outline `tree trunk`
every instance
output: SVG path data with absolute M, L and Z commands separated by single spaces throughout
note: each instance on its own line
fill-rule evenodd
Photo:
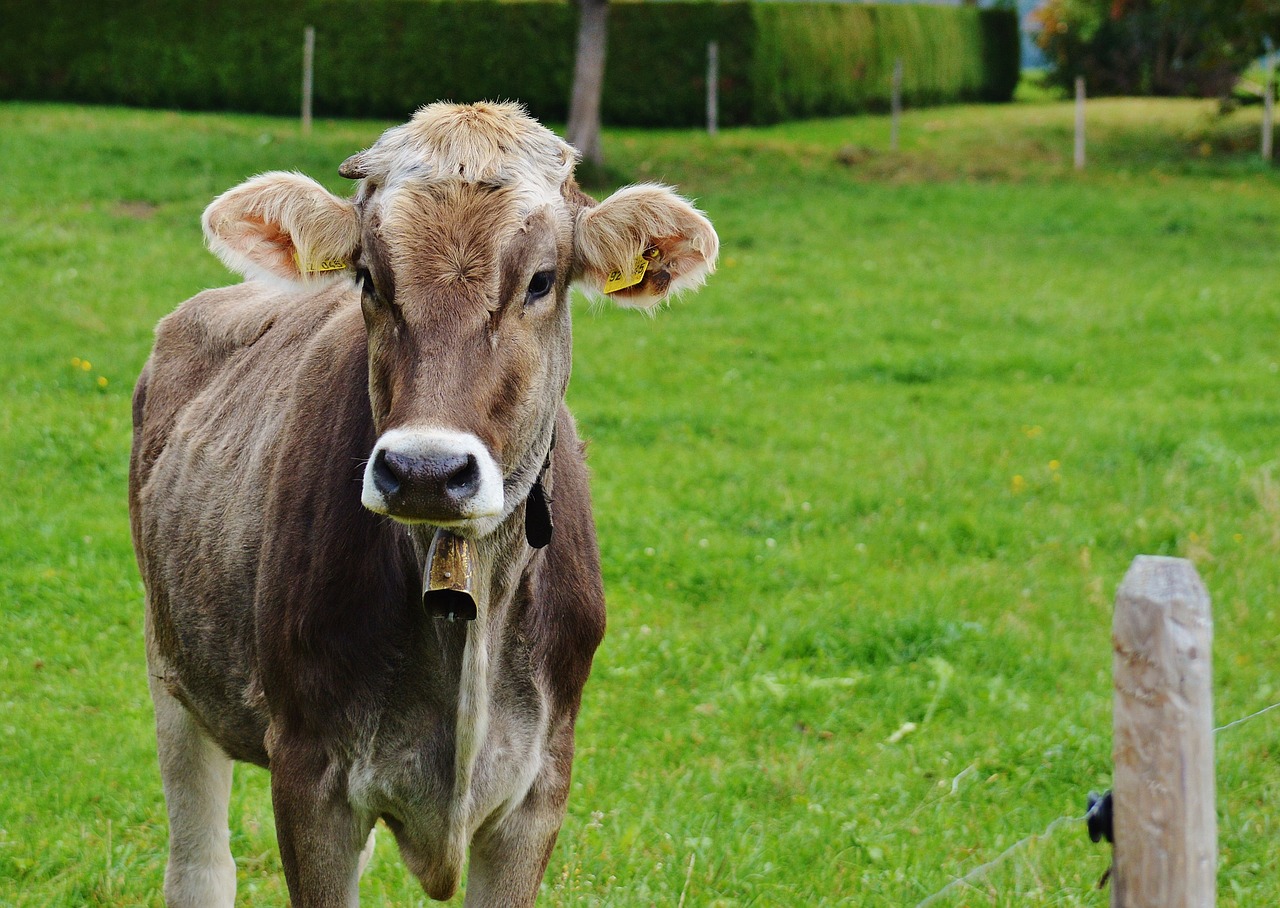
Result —
M 580 151 L 585 162 L 597 169 L 604 165 L 600 137 L 600 109 L 605 67 L 608 9 L 607 0 L 578 0 L 580 18 L 572 92 L 567 130 L 567 140 Z

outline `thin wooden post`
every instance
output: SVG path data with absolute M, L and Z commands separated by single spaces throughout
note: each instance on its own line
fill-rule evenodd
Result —
M 1077 76 L 1075 82 L 1075 122 L 1074 145 L 1074 166 L 1076 170 L 1084 170 L 1086 162 L 1085 117 L 1085 81 L 1083 76 Z
M 900 125 L 902 110 L 903 70 L 903 62 L 901 58 L 896 58 L 894 64 L 891 89 L 891 126 L 890 145 L 891 151 L 899 151 Z
M 306 26 L 304 32 L 302 87 L 301 120 L 302 135 L 307 136 L 311 135 L 312 125 L 313 86 L 315 35 L 315 30 L 313 26 Z
M 718 131 L 718 41 L 710 40 L 707 46 L 706 101 L 707 132 L 714 137 Z
M 1113 758 L 1114 869 L 1111 908 L 1211 908 L 1215 905 L 1217 845 L 1211 663 L 1212 627 L 1209 596 L 1193 565 L 1184 559 L 1142 556 L 1135 558 L 1118 592 L 1113 622 L 1114 721 Z

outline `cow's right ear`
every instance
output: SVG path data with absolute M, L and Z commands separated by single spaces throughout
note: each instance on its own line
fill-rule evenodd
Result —
M 330 193 L 315 181 L 298 173 L 270 172 L 251 179 L 219 196 L 206 208 L 201 222 L 209 248 L 231 269 L 248 278 L 310 286 L 348 277 L 352 256 L 359 242 L 359 223 L 353 204 Z

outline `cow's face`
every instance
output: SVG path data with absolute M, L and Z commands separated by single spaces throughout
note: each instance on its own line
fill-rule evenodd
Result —
M 249 277 L 301 286 L 346 280 L 358 294 L 368 336 L 369 398 L 377 439 L 365 469 L 361 500 L 368 509 L 406 523 L 447 527 L 463 535 L 483 536 L 502 522 L 528 495 L 546 459 L 570 372 L 571 342 L 569 287 L 575 283 L 631 306 L 652 307 L 672 292 L 699 285 L 713 267 L 719 242 L 708 220 L 664 186 L 629 186 L 598 205 L 579 192 L 573 180 L 573 149 L 512 105 L 435 105 L 422 109 L 409 124 L 387 131 L 374 146 L 343 163 L 341 174 L 360 181 L 354 198 L 342 200 L 301 175 L 269 172 L 217 198 L 204 213 L 209 246 L 231 267 Z

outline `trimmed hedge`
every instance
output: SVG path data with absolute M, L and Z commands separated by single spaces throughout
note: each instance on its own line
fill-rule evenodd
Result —
M 1021 38 L 1018 17 L 1014 10 L 995 8 L 979 10 L 982 36 L 982 55 L 984 79 L 980 95 L 981 100 L 999 102 L 1011 101 L 1021 76 Z
M 0 0 L 5 29 L 0 34 L 0 96 L 280 114 L 296 113 L 299 107 L 303 28 L 310 23 L 316 27 L 315 108 L 317 115 L 405 118 L 421 104 L 441 97 L 464 101 L 520 96 L 538 115 L 555 120 L 566 116 L 577 15 L 567 4 L 421 2 L 417 0 L 275 0 L 269 4 L 251 0 L 113 0 L 107 5 L 94 0 Z
M 981 24 L 975 7 L 879 6 L 848 4 L 824 4 L 805 7 L 806 16 L 795 15 L 796 7 L 788 4 L 760 4 L 755 7 L 759 31 L 753 76 L 755 120 L 770 121 L 796 117 L 823 116 L 888 107 L 895 59 L 904 59 L 903 95 L 905 103 L 916 105 L 977 98 L 984 83 Z
M 611 3 L 602 117 L 606 123 L 643 126 L 687 126 L 705 124 L 707 47 L 709 40 L 718 40 L 720 73 L 719 86 L 720 122 L 729 125 L 753 122 L 751 89 L 751 50 L 755 41 L 755 22 L 752 15 L 753 4 L 703 2 Z
M 560 3 L 440 2 L 433 0 L 255 0 L 41 0 L 0 0 L 0 97 L 287 114 L 298 111 L 303 26 L 316 26 L 315 110 L 321 116 L 406 118 L 420 104 L 442 97 L 458 101 L 517 97 L 542 119 L 562 122 L 567 113 L 576 29 L 576 6 Z M 721 122 L 728 125 L 850 113 L 887 107 L 893 60 L 906 60 L 904 92 L 908 104 L 1010 99 L 1018 76 L 1018 24 L 1013 11 L 952 7 L 844 4 L 663 2 L 613 4 L 603 104 L 604 120 L 615 125 L 686 126 L 704 121 L 706 43 L 719 41 Z

